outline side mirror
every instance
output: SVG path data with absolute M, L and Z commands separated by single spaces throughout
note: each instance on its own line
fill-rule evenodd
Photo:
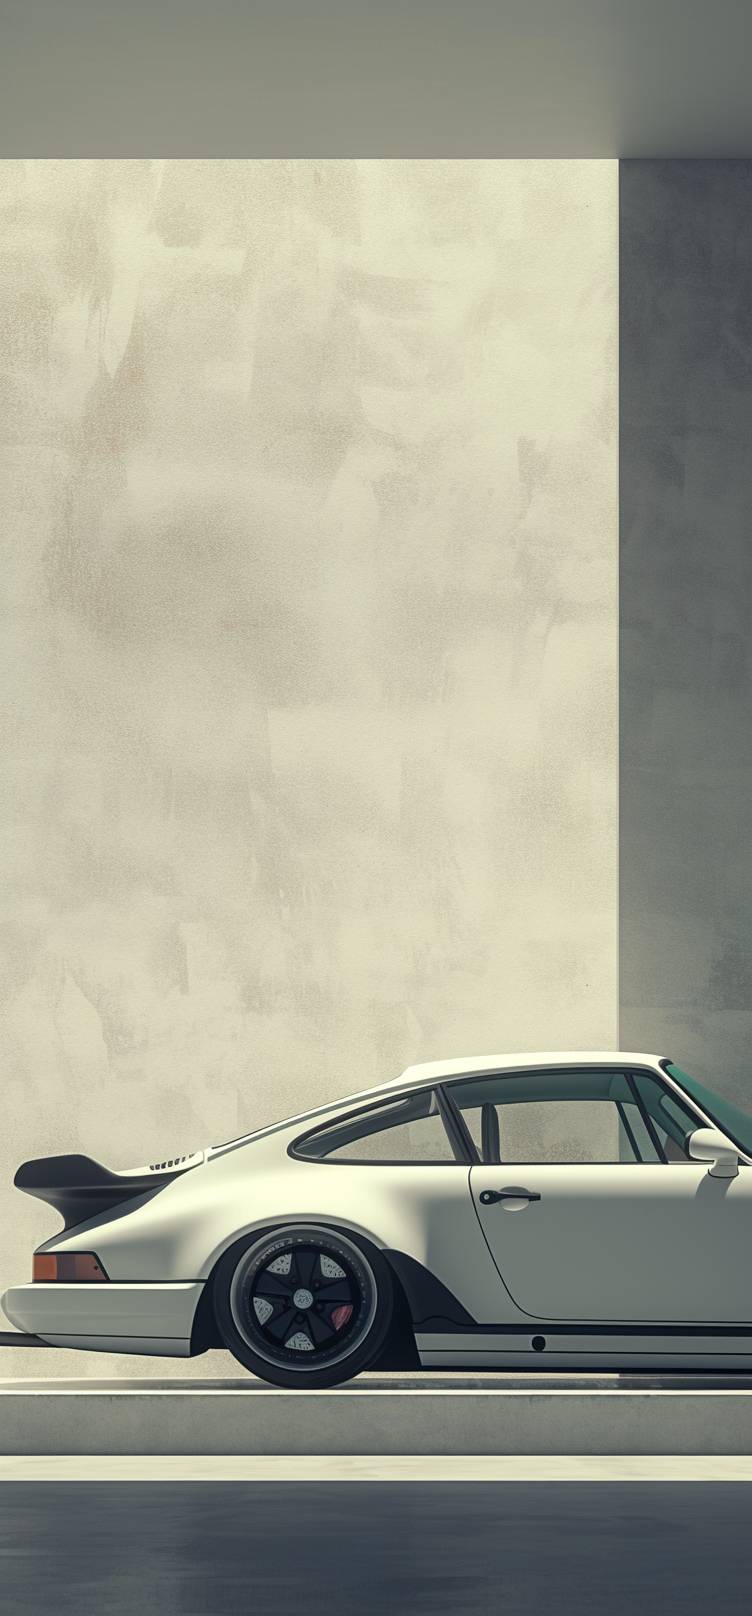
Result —
M 738 1175 L 739 1153 L 736 1146 L 717 1128 L 709 1127 L 701 1127 L 692 1132 L 688 1141 L 689 1154 L 693 1159 L 710 1163 L 709 1172 L 711 1176 L 729 1179 Z

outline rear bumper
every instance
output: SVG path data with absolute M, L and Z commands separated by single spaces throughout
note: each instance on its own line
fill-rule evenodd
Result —
M 180 1356 L 189 1356 L 194 1317 L 203 1288 L 203 1282 L 163 1284 L 29 1284 L 12 1288 L 3 1295 L 2 1306 L 7 1317 L 17 1328 L 54 1345 L 94 1350 Z

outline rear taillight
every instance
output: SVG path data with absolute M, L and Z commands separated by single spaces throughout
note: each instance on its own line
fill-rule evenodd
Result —
M 64 1252 L 60 1253 L 35 1253 L 33 1259 L 33 1282 L 91 1283 L 107 1281 L 108 1277 L 104 1268 L 95 1253 Z

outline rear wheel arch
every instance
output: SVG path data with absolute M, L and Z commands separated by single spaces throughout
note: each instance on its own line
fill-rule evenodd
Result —
M 413 1333 L 423 1325 L 442 1325 L 449 1330 L 471 1326 L 477 1322 L 470 1314 L 456 1295 L 428 1268 L 410 1254 L 401 1250 L 388 1248 L 382 1253 L 392 1268 L 395 1279 L 400 1285 L 409 1312 Z
M 420 1361 L 416 1343 L 416 1327 L 425 1311 L 425 1299 L 430 1286 L 436 1306 L 429 1310 L 445 1314 L 449 1311 L 454 1320 L 472 1322 L 458 1300 L 421 1264 L 406 1252 L 382 1246 L 359 1228 L 334 1218 L 274 1218 L 246 1230 L 226 1244 L 213 1260 L 197 1308 L 191 1335 L 191 1357 L 214 1349 L 225 1351 L 215 1312 L 215 1288 L 218 1270 L 228 1256 L 240 1257 L 250 1244 L 266 1235 L 276 1235 L 285 1229 L 286 1223 L 309 1223 L 329 1228 L 336 1235 L 345 1235 L 363 1245 L 366 1253 L 375 1252 L 388 1264 L 395 1293 L 395 1306 L 390 1332 L 377 1365 L 381 1369 L 419 1369 Z M 451 1297 L 452 1307 L 440 1306 Z
M 287 1219 L 246 1230 L 217 1257 L 205 1284 L 200 1320 L 197 1314 L 195 1351 L 206 1350 L 206 1344 L 227 1348 L 245 1368 L 276 1384 L 314 1387 L 337 1384 L 369 1368 L 408 1368 L 418 1364 L 408 1305 L 402 1285 L 380 1247 L 360 1231 L 331 1220 Z M 362 1336 L 354 1335 L 351 1351 L 304 1369 L 303 1364 L 276 1361 L 280 1348 L 274 1344 L 271 1360 L 264 1318 L 259 1326 L 249 1311 L 247 1284 L 255 1288 L 260 1270 L 253 1252 L 262 1246 L 261 1265 L 265 1267 L 264 1242 L 282 1241 L 289 1230 L 292 1244 L 307 1247 L 305 1235 L 309 1228 L 314 1246 L 317 1232 L 325 1249 L 327 1236 L 335 1246 L 340 1242 L 337 1260 L 351 1266 L 360 1264 L 363 1302 L 371 1290 L 370 1313 L 361 1325 Z M 244 1301 L 239 1315 L 233 1295 L 239 1283 Z M 243 1258 L 250 1253 L 249 1268 L 244 1270 Z
M 394 1303 L 392 1323 L 382 1351 L 373 1367 L 377 1370 L 410 1370 L 420 1368 L 420 1363 L 411 1308 L 401 1277 L 396 1267 L 390 1260 L 392 1253 L 384 1250 L 382 1255 L 388 1263 L 391 1273 L 394 1296 Z
M 416 1342 L 416 1331 L 423 1324 L 441 1324 L 448 1330 L 471 1326 L 476 1322 L 453 1292 L 412 1255 L 397 1248 L 381 1247 L 366 1234 L 344 1222 L 322 1219 L 321 1223 L 335 1234 L 341 1234 L 363 1244 L 366 1252 L 376 1251 L 389 1265 L 394 1291 L 394 1319 L 377 1367 L 400 1369 L 418 1368 L 420 1363 Z M 230 1252 L 239 1257 L 248 1245 L 264 1235 L 278 1233 L 288 1224 L 317 1220 L 271 1220 L 248 1230 L 233 1240 L 215 1257 L 197 1309 L 192 1338 L 191 1355 L 213 1348 L 223 1348 L 214 1309 L 214 1288 L 220 1264 Z
M 219 1329 L 215 1307 L 215 1291 L 217 1275 L 221 1266 L 232 1252 L 238 1259 L 251 1242 L 267 1234 L 275 1233 L 284 1225 L 273 1222 L 247 1231 L 233 1240 L 217 1254 L 205 1282 L 194 1319 L 191 1341 L 190 1355 L 194 1356 L 212 1348 L 226 1350 Z

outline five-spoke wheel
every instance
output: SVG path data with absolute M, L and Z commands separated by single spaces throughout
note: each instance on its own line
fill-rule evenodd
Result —
M 355 1238 L 325 1227 L 302 1225 L 274 1230 L 249 1243 L 244 1250 L 230 1252 L 218 1268 L 215 1285 L 215 1305 L 220 1330 L 226 1345 L 244 1365 L 275 1384 L 323 1386 L 346 1380 L 374 1362 L 384 1343 L 392 1315 L 393 1294 L 389 1268 L 377 1251 L 365 1249 Z

